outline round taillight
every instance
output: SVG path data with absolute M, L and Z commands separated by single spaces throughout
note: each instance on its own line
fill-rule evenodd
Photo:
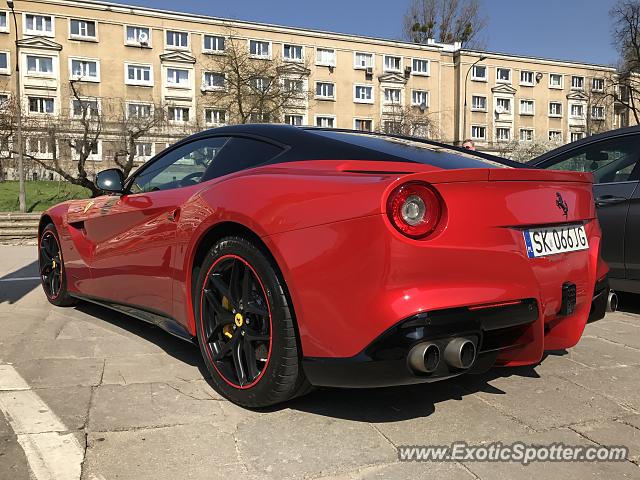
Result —
M 429 186 L 423 183 L 411 182 L 400 186 L 391 192 L 387 204 L 387 214 L 392 224 L 403 234 L 411 238 L 418 239 L 428 236 L 437 228 L 442 214 L 442 201 L 436 192 Z

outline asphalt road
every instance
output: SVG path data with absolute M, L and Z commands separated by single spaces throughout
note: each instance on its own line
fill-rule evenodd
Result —
M 34 246 L 0 247 L 0 479 L 127 479 L 342 478 L 516 479 L 521 478 L 640 478 L 640 300 L 636 297 L 623 297 L 623 310 L 589 326 L 578 346 L 566 352 L 553 352 L 535 367 L 493 370 L 484 375 L 464 377 L 436 384 L 374 390 L 321 389 L 306 397 L 266 411 L 247 411 L 224 400 L 210 387 L 196 348 L 144 323 L 92 305 L 67 309 L 51 307 L 38 287 Z M 524 467 L 517 463 L 464 462 L 398 462 L 398 445 L 445 445 L 455 441 L 548 444 L 560 441 L 568 445 L 626 445 L 629 449 L 629 461 L 596 463 L 537 463 Z

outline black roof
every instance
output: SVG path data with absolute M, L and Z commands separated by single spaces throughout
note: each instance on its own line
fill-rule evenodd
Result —
M 534 167 L 568 151 L 603 140 L 635 134 L 640 134 L 640 126 L 633 126 L 631 127 L 626 127 L 586 137 L 579 140 L 559 147 L 543 154 L 531 160 L 525 164 L 528 167 Z
M 410 162 L 427 164 L 446 169 L 471 168 L 522 167 L 522 164 L 484 153 L 465 149 L 421 138 L 350 130 L 304 127 L 275 124 L 245 124 L 221 127 L 200 132 L 182 141 L 185 142 L 211 136 L 229 135 L 250 137 L 270 142 L 283 148 L 283 153 L 274 158 L 272 163 L 309 160 L 360 160 Z

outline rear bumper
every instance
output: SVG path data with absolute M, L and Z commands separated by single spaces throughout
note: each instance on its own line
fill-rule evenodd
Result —
M 493 366 L 500 352 L 518 348 L 533 341 L 533 329 L 539 314 L 537 303 L 533 298 L 506 304 L 479 308 L 455 308 L 417 314 L 402 321 L 384 333 L 356 356 L 345 358 L 303 358 L 303 367 L 306 375 L 311 384 L 319 386 L 358 388 L 391 386 L 438 381 L 465 373 L 482 373 Z M 426 341 L 437 343 L 442 350 L 450 339 L 461 336 L 475 339 L 478 354 L 472 368 L 465 370 L 451 368 L 442 360 L 437 370 L 431 373 L 416 372 L 408 365 L 407 356 L 413 346 Z

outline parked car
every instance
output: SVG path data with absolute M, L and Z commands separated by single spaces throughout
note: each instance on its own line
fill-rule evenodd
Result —
M 603 232 L 602 255 L 610 267 L 609 280 L 613 289 L 627 292 L 640 293 L 640 161 L 640 127 L 629 127 L 591 136 L 555 149 L 529 162 L 527 166 L 557 170 L 573 170 L 583 172 L 591 172 L 594 176 L 594 193 L 598 218 Z
M 96 185 L 109 194 L 89 200 L 72 200 L 53 207 L 42 215 L 39 230 L 39 256 L 43 290 L 53 305 L 72 305 L 79 300 L 92 301 L 153 323 L 178 336 L 198 344 L 216 390 L 234 402 L 251 407 L 271 405 L 304 393 L 312 386 L 370 387 L 429 382 L 500 365 L 514 366 L 539 363 L 544 351 L 571 347 L 577 343 L 588 319 L 603 318 L 608 290 L 606 265 L 598 257 L 601 234 L 594 207 L 590 174 L 514 168 L 510 162 L 432 142 L 390 135 L 272 125 L 228 126 L 196 134 L 163 151 L 126 179 L 118 169 L 99 172 Z

